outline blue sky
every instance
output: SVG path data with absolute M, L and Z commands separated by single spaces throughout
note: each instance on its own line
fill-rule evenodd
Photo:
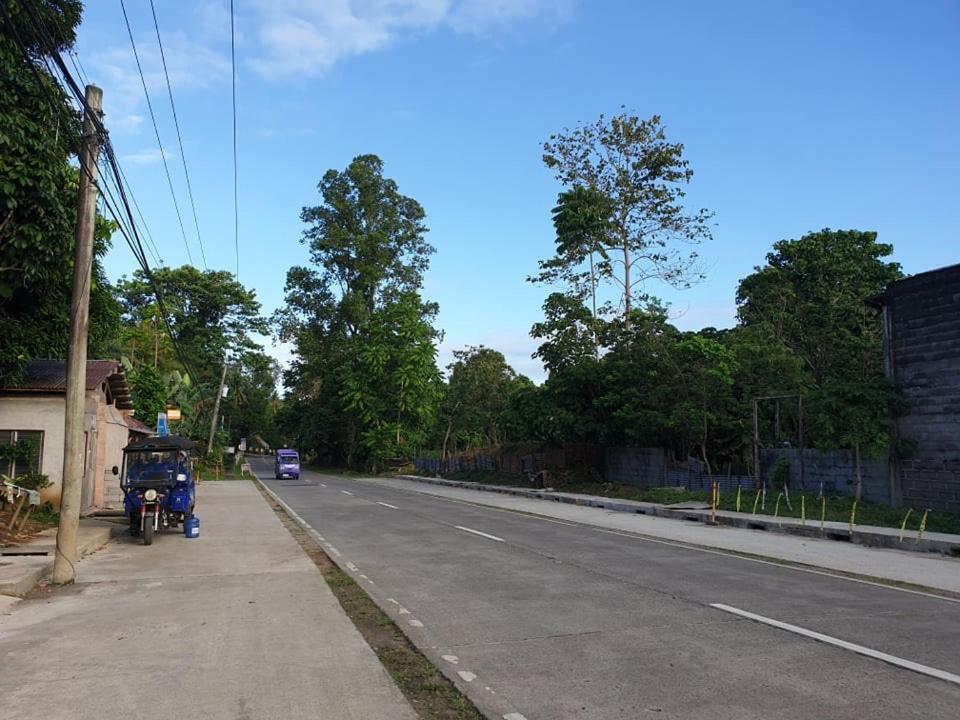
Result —
M 688 203 L 715 211 L 714 240 L 700 249 L 708 268 L 707 280 L 689 291 L 649 288 L 670 302 L 678 327 L 731 326 L 736 282 L 760 262 L 773 242 L 825 227 L 877 230 L 908 274 L 958 262 L 960 147 L 960 4 L 953 0 L 789 2 L 548 0 L 239 0 L 237 22 L 241 282 L 254 287 L 267 312 L 282 304 L 285 272 L 306 260 L 299 209 L 317 202 L 316 183 L 327 168 L 343 168 L 356 154 L 377 153 L 402 191 L 424 205 L 436 252 L 423 295 L 440 303 L 441 365 L 453 348 L 482 343 L 501 350 L 518 371 L 542 378 L 528 333 L 549 290 L 524 282 L 553 248 L 550 210 L 560 188 L 541 162 L 541 145 L 550 133 L 625 107 L 642 116 L 661 114 L 671 140 L 684 143 L 694 173 Z M 234 269 L 228 1 L 224 0 L 156 0 L 208 265 Z M 167 264 L 181 265 L 187 258 L 117 0 L 88 2 L 76 49 L 90 80 L 103 86 L 107 125 L 132 187 Z M 147 0 L 126 0 L 196 265 L 200 258 Z M 131 272 L 135 262 L 120 242 L 106 260 L 111 277 Z M 289 349 L 271 348 L 282 359 Z

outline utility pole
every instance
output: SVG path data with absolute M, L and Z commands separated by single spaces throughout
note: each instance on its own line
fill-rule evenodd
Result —
M 211 423 L 207 449 L 208 457 L 212 451 L 219 410 L 224 388 L 227 369 L 226 355 L 225 354 L 221 379 L 218 391 L 216 396 Z
M 75 253 L 70 314 L 70 330 L 67 366 L 65 409 L 65 434 L 60 513 L 52 580 L 57 585 L 74 581 L 81 494 L 85 464 L 84 420 L 90 289 L 98 186 L 99 128 L 102 108 L 102 89 L 88 84 L 85 94 L 84 136 L 80 156 L 79 187 L 75 236 Z

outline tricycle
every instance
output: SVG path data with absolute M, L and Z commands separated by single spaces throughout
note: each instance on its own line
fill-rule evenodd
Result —
M 195 506 L 195 487 L 191 472 L 190 451 L 195 448 L 195 443 L 188 439 L 177 435 L 144 438 L 130 443 L 124 450 L 121 486 L 124 496 L 124 511 L 129 520 L 130 533 L 134 536 L 141 536 L 145 545 L 151 545 L 156 532 L 185 523 L 192 514 Z

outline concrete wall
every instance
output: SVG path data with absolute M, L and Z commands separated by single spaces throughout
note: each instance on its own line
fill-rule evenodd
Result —
M 113 465 L 120 465 L 128 434 L 128 430 L 121 414 L 113 405 L 106 405 L 102 390 L 87 392 L 84 421 L 85 443 L 84 476 L 81 494 L 81 512 L 87 512 L 103 505 L 115 488 L 119 492 L 119 480 L 110 473 Z M 65 400 L 63 395 L 23 394 L 0 395 L 0 430 L 38 430 L 44 432 L 40 468 L 40 472 L 47 475 L 53 485 L 41 491 L 41 501 L 59 507 L 62 484 Z
M 896 467 L 903 504 L 960 511 L 960 264 L 943 269 L 914 276 L 889 286 L 884 296 L 884 320 L 887 344 L 886 353 L 887 370 L 908 405 L 908 412 L 897 419 L 897 433 L 900 439 L 908 441 L 914 446 L 913 456 Z
M 819 491 L 822 483 L 824 493 L 851 496 L 855 493 L 855 461 L 853 451 L 844 449 L 822 451 L 811 449 L 800 450 L 792 448 L 782 449 L 762 449 L 760 455 L 761 475 L 770 483 L 773 477 L 773 468 L 778 458 L 783 457 L 790 461 L 790 488 L 801 489 L 801 468 L 806 491 Z M 888 463 L 884 460 L 879 460 L 861 457 L 861 474 L 863 485 L 863 499 L 886 504 L 891 503 L 891 489 Z
M 641 487 L 654 487 L 666 485 L 666 451 L 661 448 L 606 448 L 604 458 L 604 479 L 611 483 Z

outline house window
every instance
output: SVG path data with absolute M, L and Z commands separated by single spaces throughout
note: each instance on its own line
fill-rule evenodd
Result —
M 0 474 L 6 475 L 12 479 L 27 473 L 39 473 L 41 469 L 43 431 L 17 430 L 0 430 Z M 16 446 L 15 452 L 11 446 Z

